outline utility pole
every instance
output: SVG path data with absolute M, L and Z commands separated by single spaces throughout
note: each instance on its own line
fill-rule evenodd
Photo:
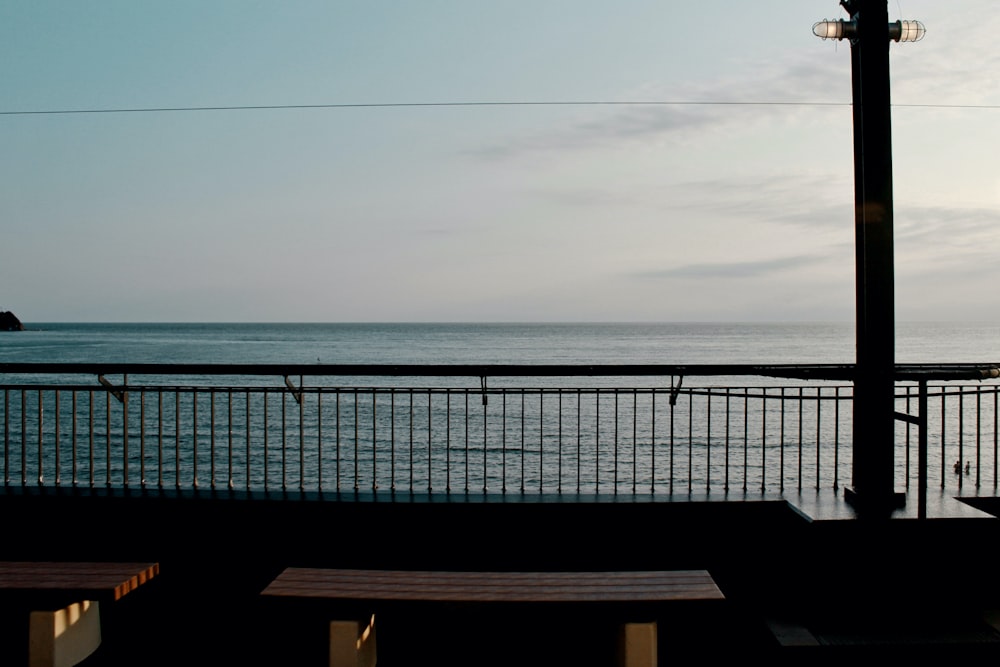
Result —
M 923 24 L 913 21 L 888 22 L 887 0 L 841 0 L 841 6 L 850 14 L 850 20 L 825 21 L 815 24 L 812 31 L 821 38 L 851 39 L 855 193 L 856 291 L 856 363 L 853 404 L 853 455 L 852 486 L 845 490 L 846 497 L 860 517 L 886 517 L 905 503 L 905 496 L 894 489 L 895 398 L 893 205 L 889 55 L 890 41 L 918 41 L 924 34 Z

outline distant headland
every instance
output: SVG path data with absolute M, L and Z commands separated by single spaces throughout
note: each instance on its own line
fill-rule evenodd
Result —
M 16 316 L 13 312 L 7 311 L 0 311 L 0 331 L 23 331 L 24 327 L 20 320 Z

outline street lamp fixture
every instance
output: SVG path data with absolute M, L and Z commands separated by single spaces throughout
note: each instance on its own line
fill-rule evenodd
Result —
M 824 20 L 813 24 L 813 34 L 823 39 L 842 39 L 847 38 L 853 40 L 857 37 L 857 23 L 853 20 Z
M 857 22 L 853 20 L 824 20 L 813 24 L 813 34 L 823 39 L 849 39 L 853 41 L 857 38 Z M 899 20 L 888 24 L 888 38 L 898 42 L 918 42 L 925 36 L 926 28 L 921 22 L 909 20 Z
M 834 20 L 826 19 L 813 24 L 813 34 L 822 39 L 849 39 L 853 41 L 858 38 L 858 22 L 854 20 L 846 21 L 842 19 Z M 898 42 L 920 42 L 928 31 L 920 21 L 897 21 L 889 24 L 889 39 Z
M 925 36 L 926 30 L 923 24 L 919 21 L 905 20 L 901 20 L 889 24 L 889 34 L 890 38 L 898 42 L 916 42 L 921 40 Z

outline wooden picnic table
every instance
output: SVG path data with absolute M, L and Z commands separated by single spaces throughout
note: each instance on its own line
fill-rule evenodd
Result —
M 26 646 L 29 667 L 66 667 L 77 664 L 93 653 L 102 642 L 100 605 L 114 603 L 157 576 L 160 569 L 157 563 L 54 561 L 0 561 L 0 607 L 3 611 L 4 623 L 17 634 L 28 628 L 28 636 L 22 646 Z
M 655 665 L 657 659 L 656 622 L 648 619 L 648 608 L 667 603 L 724 601 L 725 597 L 710 574 L 703 570 L 551 572 L 415 571 L 288 567 L 261 592 L 270 599 L 312 601 L 326 600 L 340 605 L 345 610 L 374 609 L 383 604 L 447 603 L 442 608 L 452 613 L 455 604 L 506 606 L 511 611 L 538 607 L 566 609 L 577 606 L 603 605 L 619 608 L 624 616 L 639 613 L 642 621 L 621 623 L 622 665 Z M 375 664 L 374 612 L 350 618 L 332 620 L 330 626 L 330 664 Z

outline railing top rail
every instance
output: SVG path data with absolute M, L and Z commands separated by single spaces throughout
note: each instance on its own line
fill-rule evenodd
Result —
M 143 363 L 0 363 L 0 374 L 46 374 L 50 373 L 92 375 L 164 375 L 355 376 L 513 377 L 518 376 L 550 377 L 557 376 L 701 376 L 739 375 L 829 379 L 850 379 L 853 375 L 853 365 L 831 364 L 818 365 L 694 364 L 609 364 L 599 365 L 573 364 L 263 364 L 165 364 Z
M 980 380 L 1000 378 L 1000 364 L 995 363 L 979 364 L 908 364 L 896 366 L 896 379 L 912 381 L 927 380 Z
M 0 374 L 158 375 L 251 376 L 358 376 L 381 377 L 391 376 L 436 377 L 559 377 L 586 376 L 601 377 L 624 376 L 758 376 L 793 379 L 851 381 L 855 378 L 856 366 L 852 364 L 608 364 L 601 365 L 531 364 L 169 364 L 144 363 L 0 363 Z M 1000 364 L 957 363 L 953 364 L 896 364 L 894 379 L 904 381 L 935 380 L 979 380 L 1000 378 Z

